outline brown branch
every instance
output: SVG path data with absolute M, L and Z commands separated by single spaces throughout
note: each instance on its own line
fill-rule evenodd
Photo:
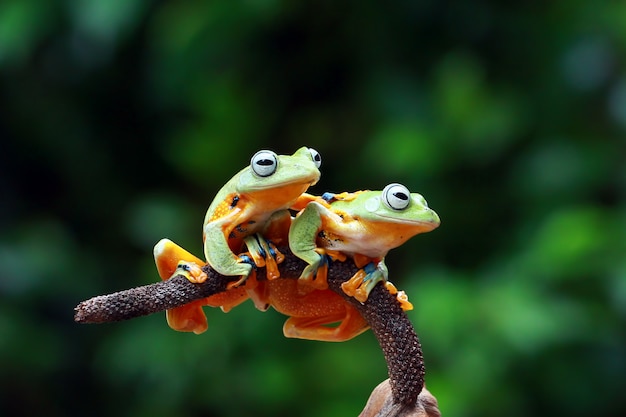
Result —
M 406 414 L 406 411 L 421 410 L 425 409 L 423 396 L 418 397 L 422 391 L 424 378 L 424 370 L 422 352 L 418 337 L 411 323 L 394 295 L 388 292 L 383 285 L 377 285 L 371 292 L 367 301 L 363 304 L 344 294 L 340 286 L 357 272 L 356 266 L 350 262 L 334 262 L 329 266 L 328 275 L 329 288 L 341 295 L 358 309 L 370 326 L 380 345 L 388 366 L 390 395 L 383 390 L 376 394 L 385 398 L 387 407 L 384 415 L 424 415 L 433 416 L 437 414 Z M 75 309 L 75 321 L 79 323 L 102 323 L 126 320 L 181 306 L 192 301 L 225 291 L 227 283 L 238 278 L 220 275 L 206 265 L 203 269 L 209 277 L 203 284 L 193 284 L 182 276 L 177 276 L 165 281 L 97 297 L 81 302 Z M 279 267 L 282 279 L 293 279 L 299 276 L 305 265 L 303 261 L 292 255 L 288 248 L 278 248 L 286 255 L 285 260 Z M 265 268 L 258 268 L 257 279 L 261 280 L 265 279 Z M 369 405 L 377 391 L 372 392 Z M 370 406 L 370 413 L 361 416 L 373 416 Z M 398 409 L 405 414 L 397 414 Z

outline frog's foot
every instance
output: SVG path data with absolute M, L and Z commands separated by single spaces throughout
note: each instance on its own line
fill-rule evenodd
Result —
M 266 274 L 268 280 L 272 280 L 280 277 L 280 273 L 278 269 L 278 265 L 284 261 L 285 257 L 276 247 L 271 241 L 263 239 L 267 246 L 267 251 L 270 256 L 266 260 Z
M 180 261 L 177 266 L 177 267 L 172 276 L 177 275 L 182 275 L 186 277 L 190 282 L 195 283 L 201 283 L 205 282 L 208 277 L 206 273 L 202 270 L 200 265 L 199 265 L 194 262 L 184 261 Z
M 323 248 L 316 248 L 315 250 L 319 256 L 318 260 L 311 264 L 305 267 L 299 278 L 298 282 L 310 288 L 315 289 L 324 290 L 328 288 L 327 278 L 329 262 L 333 259 Z
M 246 237 L 244 241 L 249 251 L 244 254 L 254 261 L 254 265 L 257 267 L 265 267 L 268 280 L 276 279 L 280 277 L 280 273 L 278 269 L 278 264 L 284 261 L 284 255 L 268 240 L 259 234 L 256 234 Z
M 206 263 L 175 243 L 168 239 L 162 239 L 154 246 L 154 256 L 155 262 L 159 275 L 162 280 L 166 280 L 178 274 L 176 271 L 180 261 L 185 261 L 193 263 L 199 266 L 206 264 Z M 182 273 L 186 271 L 178 271 Z
M 360 194 L 365 191 L 357 191 L 355 192 L 344 192 L 336 194 L 327 192 L 322 195 L 322 199 L 330 203 L 337 201 L 344 201 L 348 202 L 354 200 Z
M 368 298 L 369 294 L 376 284 L 380 282 L 386 282 L 387 278 L 386 269 L 380 268 L 374 263 L 370 263 L 361 269 L 347 281 L 341 284 L 342 289 L 346 295 L 353 297 L 363 304 Z
M 327 278 L 329 263 L 332 261 L 345 261 L 348 257 L 341 252 L 337 251 L 320 248 L 316 248 L 315 251 L 319 256 L 318 260 L 312 264 L 308 265 L 301 274 L 299 282 L 310 287 L 310 288 L 324 290 L 328 288 Z
M 235 281 L 231 281 L 226 284 L 226 289 L 229 290 L 236 288 L 244 284 L 252 273 L 254 273 L 257 267 L 256 263 L 252 257 L 250 253 L 246 252 L 239 255 L 237 262 L 241 264 L 246 264 L 250 266 L 248 273 L 241 275 L 239 279 Z
M 166 317 L 169 327 L 176 331 L 187 332 L 192 332 L 196 334 L 200 334 L 206 331 L 208 327 L 207 320 L 202 308 L 204 304 L 204 300 L 196 300 L 183 306 L 172 309 L 166 311 Z
M 408 299 L 408 295 L 402 290 L 399 291 L 391 281 L 386 281 L 384 285 L 387 290 L 388 290 L 390 294 L 395 295 L 397 300 L 400 304 L 403 311 L 408 311 L 413 310 L 413 305 Z

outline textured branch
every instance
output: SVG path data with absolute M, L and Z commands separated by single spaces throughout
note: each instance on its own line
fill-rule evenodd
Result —
M 106 295 L 98 296 L 79 303 L 75 310 L 75 321 L 79 323 L 90 324 L 122 321 L 163 311 L 184 305 L 192 301 L 204 298 L 225 291 L 228 283 L 239 278 L 220 275 L 207 265 L 203 269 L 209 278 L 201 284 L 193 284 L 184 277 L 179 275 L 167 280 Z M 292 255 L 286 257 L 285 261 L 279 265 L 281 276 L 285 278 L 297 278 L 304 267 L 304 262 Z M 257 272 L 257 280 L 265 279 L 265 268 L 259 268 Z M 339 268 L 333 268 L 336 274 Z
M 418 397 L 422 391 L 424 378 L 424 370 L 422 352 L 418 337 L 411 323 L 394 295 L 390 294 L 383 285 L 377 285 L 371 292 L 367 301 L 363 304 L 344 294 L 340 285 L 354 275 L 358 270 L 352 262 L 334 262 L 329 266 L 328 275 L 329 287 L 355 306 L 369 324 L 380 345 L 386 360 L 390 379 L 383 383 L 389 385 L 387 391 L 380 389 L 381 385 L 373 392 L 368 403 L 370 412 L 361 416 L 388 416 L 413 415 L 434 416 L 438 414 L 409 414 L 426 408 L 422 396 Z M 79 323 L 102 323 L 126 320 L 178 307 L 195 300 L 203 298 L 225 291 L 228 282 L 238 278 L 220 275 L 206 265 L 203 269 L 209 277 L 203 284 L 193 284 L 182 276 L 177 276 L 165 281 L 97 297 L 81 302 L 75 309 L 75 321 Z M 281 279 L 294 279 L 298 277 L 305 266 L 303 261 L 291 254 L 288 248 L 279 248 L 285 255 L 285 261 L 280 264 Z M 261 280 L 265 279 L 265 268 L 258 268 L 257 279 Z M 386 408 L 372 412 L 377 407 L 369 405 L 373 401 L 382 407 L 386 403 Z M 427 402 L 432 410 L 432 399 L 436 407 L 436 400 L 430 395 Z

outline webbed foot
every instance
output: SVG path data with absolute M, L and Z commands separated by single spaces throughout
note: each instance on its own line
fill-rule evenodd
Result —
M 228 282 L 226 287 L 228 291 L 229 290 L 240 286 L 247 282 L 250 275 L 254 273 L 257 267 L 256 263 L 250 253 L 246 252 L 239 255 L 237 262 L 240 264 L 246 264 L 249 266 L 248 273 L 240 276 L 238 280 L 234 281 Z
M 268 280 L 276 279 L 280 277 L 280 273 L 277 265 L 284 261 L 284 255 L 276 248 L 274 244 L 259 234 L 255 234 L 247 237 L 244 240 L 248 250 L 244 255 L 253 261 L 255 267 L 265 267 Z
M 343 201 L 348 202 L 356 199 L 358 195 L 365 191 L 358 191 L 354 192 L 344 192 L 336 194 L 326 192 L 321 197 L 329 203 L 336 201 Z
M 184 261 L 179 261 L 176 269 L 173 275 L 182 275 L 186 277 L 189 281 L 196 284 L 205 282 L 208 277 L 206 273 L 201 269 L 201 266 L 194 262 Z
M 369 294 L 376 284 L 387 281 L 387 271 L 383 263 L 376 264 L 371 262 L 358 271 L 355 275 L 341 285 L 342 289 L 346 295 L 351 296 L 363 304 L 368 298 Z
M 397 300 L 400 304 L 403 311 L 408 311 L 413 310 L 413 306 L 411 302 L 409 302 L 408 297 L 405 291 L 397 289 L 394 284 L 387 280 L 384 285 L 387 290 L 388 290 L 390 294 L 395 295 Z
M 328 288 L 327 278 L 329 262 L 333 259 L 324 249 L 316 248 L 315 250 L 319 256 L 318 260 L 311 264 L 306 266 L 299 278 L 298 282 L 314 289 L 324 290 Z

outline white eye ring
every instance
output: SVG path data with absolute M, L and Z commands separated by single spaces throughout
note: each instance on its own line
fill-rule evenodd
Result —
M 398 183 L 393 183 L 388 185 L 383 189 L 382 194 L 382 198 L 385 204 L 390 208 L 394 210 L 403 210 L 407 208 L 411 200 L 410 191 L 404 186 Z
M 277 156 L 274 152 L 267 150 L 261 150 L 256 153 L 252 156 L 250 164 L 253 171 L 257 175 L 261 177 L 266 177 L 271 175 L 275 173 L 277 169 L 278 164 L 278 160 Z
M 314 149 L 312 148 L 308 148 L 308 149 L 315 164 L 317 168 L 320 168 L 322 162 L 320 153 Z

